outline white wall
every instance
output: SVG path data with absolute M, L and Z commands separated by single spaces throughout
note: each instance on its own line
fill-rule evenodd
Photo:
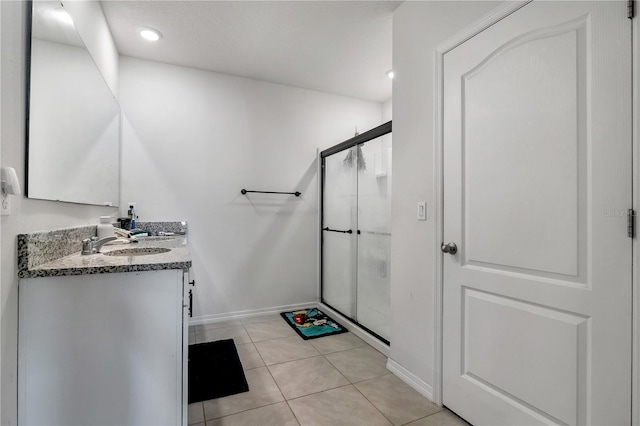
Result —
M 392 340 L 390 357 L 429 387 L 433 384 L 434 294 L 434 251 L 440 242 L 434 234 L 433 209 L 435 192 L 434 183 L 434 69 L 435 48 L 440 44 L 497 6 L 500 2 L 404 2 L 393 14 L 393 68 L 395 75 L 393 86 L 393 182 L 391 278 L 392 318 Z M 416 202 L 426 199 L 428 208 L 428 221 L 416 221 Z
M 117 206 L 119 201 L 120 157 L 120 111 L 117 103 L 87 50 L 82 47 L 33 38 L 31 45 L 29 156 L 29 196 L 33 198 L 79 202 L 102 205 L 108 202 Z
M 381 104 L 188 68 L 123 57 L 120 61 L 120 97 L 124 118 L 123 204 L 136 201 L 139 220 L 187 220 L 189 224 L 189 241 L 197 284 L 195 290 L 194 317 L 198 317 L 316 301 L 317 221 L 317 177 L 316 148 L 324 149 L 352 137 L 354 128 L 365 130 L 381 124 Z M 242 188 L 255 190 L 300 191 L 302 196 L 239 194 Z
M 0 297 L 0 356 L 2 360 L 0 375 L 1 425 L 16 425 L 17 407 L 17 308 L 16 235 L 20 233 L 97 223 L 99 216 L 105 214 L 115 214 L 116 209 L 27 199 L 22 196 L 11 196 L 12 216 L 2 217 L 0 223 L 1 230 Z M 16 1 L 1 1 L 1 79 L 0 84 L 1 112 L 0 138 L 2 142 L 0 156 L 2 166 L 11 166 L 16 168 L 21 186 L 24 190 L 25 138 L 25 127 L 27 19 L 28 2 Z M 89 24 L 87 28 L 97 32 L 101 31 L 99 25 Z M 117 65 L 108 69 L 117 70 Z M 111 74 L 110 79 L 118 79 Z M 89 5 L 93 2 L 82 2 Z
M 382 106 L 382 116 L 383 122 L 387 122 L 391 120 L 392 120 L 392 112 L 393 110 L 392 99 L 389 99 L 389 100 L 383 103 Z
M 100 2 L 93 0 L 62 0 L 62 4 L 74 21 L 74 25 L 106 81 L 113 94 L 117 97 L 118 93 L 118 63 L 119 55 L 112 37 L 105 17 Z

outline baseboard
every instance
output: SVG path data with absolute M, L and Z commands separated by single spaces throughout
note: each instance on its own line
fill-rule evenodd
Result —
M 347 318 L 323 303 L 316 303 L 319 307 L 355 335 L 380 352 L 388 358 L 390 351 L 390 347 L 368 333 L 368 332 L 354 324 Z
M 417 376 L 403 367 L 391 358 L 389 358 L 387 364 L 387 369 L 393 373 L 408 385 L 414 389 L 423 396 L 433 402 L 433 391 L 432 387 Z
M 220 322 L 236 319 L 246 318 L 268 314 L 277 313 L 293 310 L 306 307 L 314 307 L 318 305 L 316 301 L 311 302 L 294 304 L 290 305 L 286 305 L 263 308 L 252 310 L 237 311 L 220 314 L 203 315 L 196 317 L 192 317 L 189 321 L 189 325 L 199 325 Z

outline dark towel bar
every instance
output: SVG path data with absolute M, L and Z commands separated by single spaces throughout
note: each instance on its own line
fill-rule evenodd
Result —
M 255 193 L 273 194 L 277 194 L 296 195 L 294 196 L 298 197 L 302 194 L 298 191 L 294 192 L 286 192 L 266 191 L 259 191 L 242 189 L 240 194 Z

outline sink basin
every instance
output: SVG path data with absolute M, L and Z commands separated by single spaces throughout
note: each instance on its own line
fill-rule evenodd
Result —
M 168 248 L 158 248 L 150 247 L 148 248 L 136 248 L 118 249 L 107 252 L 101 253 L 108 256 L 139 256 L 152 255 L 170 252 L 172 250 Z

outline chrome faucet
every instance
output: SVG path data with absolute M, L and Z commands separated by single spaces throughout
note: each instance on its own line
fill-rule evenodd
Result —
M 114 236 L 108 236 L 110 237 L 105 237 L 99 240 L 95 237 L 89 238 L 83 240 L 82 250 L 81 255 L 89 255 L 99 253 L 102 246 L 106 243 L 118 239 Z

